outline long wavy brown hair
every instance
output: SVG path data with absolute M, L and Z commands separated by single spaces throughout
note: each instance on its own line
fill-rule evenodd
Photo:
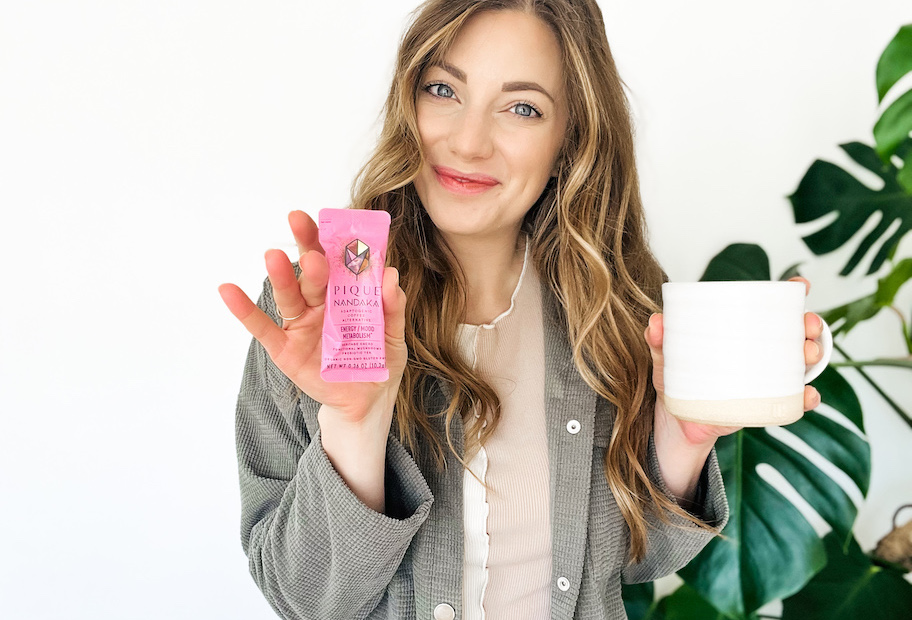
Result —
M 429 0 L 417 9 L 400 45 L 394 76 L 385 107 L 385 119 L 378 146 L 352 186 L 352 208 L 385 210 L 392 216 L 387 263 L 397 267 L 406 297 L 406 338 L 409 356 L 394 411 L 399 438 L 415 453 L 422 437 L 442 466 L 446 444 L 463 464 L 496 428 L 502 406 L 493 388 L 462 360 L 457 348 L 457 324 L 464 322 L 467 305 L 463 272 L 422 206 L 412 183 L 423 161 L 414 102 L 427 66 L 442 59 L 464 23 L 480 11 L 515 10 L 536 15 L 552 28 L 560 44 L 569 117 L 566 138 L 558 157 L 556 174 L 523 220 L 523 231 L 530 236 L 530 258 L 559 303 L 578 370 L 588 385 L 617 409 L 603 471 L 631 533 L 631 562 L 643 558 L 646 545 L 646 510 L 667 521 L 666 510 L 708 528 L 665 497 L 650 480 L 645 467 L 656 396 L 653 385 L 651 355 L 642 335 L 652 312 L 658 312 L 664 273 L 648 247 L 637 173 L 629 106 L 611 54 L 600 10 L 594 0 Z M 443 439 L 433 430 L 423 401 L 430 380 L 445 380 L 453 395 L 446 414 L 446 433 Z M 465 456 L 455 450 L 450 427 L 458 414 L 465 426 Z M 476 408 L 487 413 L 487 426 L 474 413 Z

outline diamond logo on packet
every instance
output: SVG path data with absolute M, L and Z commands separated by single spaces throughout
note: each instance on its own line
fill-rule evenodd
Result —
M 353 274 L 358 275 L 369 268 L 369 246 L 357 238 L 346 246 L 345 257 L 345 265 Z

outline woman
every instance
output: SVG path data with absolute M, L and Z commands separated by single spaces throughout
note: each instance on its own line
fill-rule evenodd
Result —
M 329 384 L 320 380 L 320 343 L 327 270 L 312 219 L 298 211 L 288 217 L 301 252 L 298 272 L 281 251 L 266 253 L 269 280 L 258 308 L 233 284 L 220 289 L 228 307 L 254 336 L 238 404 L 237 429 L 243 509 L 242 539 L 254 579 L 279 615 L 286 618 L 624 618 L 620 583 L 652 580 L 683 567 L 724 524 L 729 516 L 713 447 L 716 437 L 737 429 L 695 425 L 669 417 L 661 403 L 662 371 L 660 288 L 665 276 L 647 247 L 627 104 L 608 46 L 600 12 L 593 0 L 431 0 L 421 7 L 401 44 L 379 145 L 354 186 L 352 208 L 387 210 L 392 220 L 383 290 L 389 382 Z M 808 316 L 808 339 L 819 337 L 819 319 Z M 806 409 L 816 406 L 818 397 L 808 387 Z M 806 343 L 808 362 L 816 361 L 816 348 Z

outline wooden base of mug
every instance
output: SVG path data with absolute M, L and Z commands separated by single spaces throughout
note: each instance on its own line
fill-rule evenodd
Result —
M 781 426 L 790 424 L 803 417 L 804 407 L 804 392 L 784 397 L 714 400 L 687 400 L 664 396 L 665 409 L 677 418 L 688 421 L 711 425 L 748 427 Z

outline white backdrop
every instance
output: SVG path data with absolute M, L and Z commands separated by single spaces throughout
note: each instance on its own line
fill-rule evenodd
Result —
M 6 534 L 0 578 L 0 617 L 15 619 L 274 618 L 249 576 L 239 540 L 239 505 L 233 437 L 234 402 L 249 339 L 218 299 L 217 284 L 232 280 L 256 296 L 265 273 L 261 254 L 270 247 L 293 248 L 285 220 L 288 210 L 346 206 L 350 183 L 374 141 L 399 35 L 416 0 L 321 2 L 206 0 L 38 0 L 0 4 L 0 253 L 4 299 L 0 307 L 0 529 Z M 836 144 L 869 137 L 877 112 L 873 70 L 882 48 L 912 15 L 908 0 L 771 2 L 747 5 L 720 1 L 602 2 L 610 42 L 634 108 L 644 198 L 649 211 L 653 247 L 673 280 L 698 279 L 709 258 L 733 241 L 759 243 L 770 252 L 775 273 L 811 256 L 800 241 L 786 198 L 815 157 L 846 164 Z M 874 481 L 859 520 L 859 539 L 867 550 L 887 531 L 894 508 L 912 499 L 908 460 L 912 434 L 869 388 L 853 378 L 865 407 L 873 447 Z M 805 269 L 815 286 L 808 305 L 822 310 L 873 290 L 874 278 L 835 276 L 848 254 L 844 252 Z M 886 314 L 847 343 L 856 354 L 902 354 L 894 318 Z M 874 370 L 905 410 L 912 409 L 908 374 Z

